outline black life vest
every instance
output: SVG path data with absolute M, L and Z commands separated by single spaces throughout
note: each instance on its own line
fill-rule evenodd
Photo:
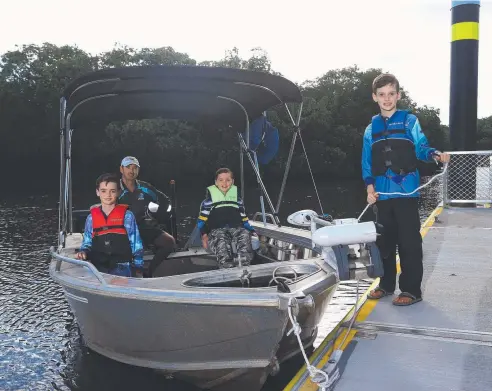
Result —
M 385 175 L 389 167 L 396 175 L 404 175 L 416 171 L 418 164 L 418 160 L 416 156 L 414 143 L 408 133 L 406 128 L 407 112 L 399 110 L 390 118 L 386 120 L 380 115 L 374 116 L 372 120 L 372 144 L 371 148 L 372 168 L 372 172 L 373 176 Z
M 128 262 L 132 260 L 133 256 L 130 243 L 126 229 L 124 225 L 125 214 L 129 205 L 119 204 L 111 212 L 107 218 L 100 207 L 93 207 L 91 210 L 93 228 L 92 239 L 92 246 L 90 254 L 91 260 L 96 266 L 100 265 L 111 269 L 115 267 L 117 263 Z

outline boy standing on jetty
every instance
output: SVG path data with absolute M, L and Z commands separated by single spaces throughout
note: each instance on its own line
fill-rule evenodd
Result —
M 379 286 L 369 293 L 368 299 L 378 299 L 394 293 L 396 285 L 396 250 L 398 244 L 401 272 L 399 279 L 400 295 L 393 300 L 394 305 L 407 306 L 422 300 L 421 286 L 423 274 L 423 255 L 418 206 L 419 192 L 415 191 L 420 186 L 420 176 L 417 166 L 418 160 L 448 162 L 450 157 L 448 153 L 442 153 L 430 147 L 416 116 L 405 111 L 397 109 L 397 102 L 401 98 L 399 82 L 394 75 L 382 74 L 375 78 L 372 87 L 374 100 L 380 108 L 380 114 L 374 116 L 365 131 L 363 142 L 362 159 L 362 172 L 367 191 L 367 203 L 372 204 L 376 203 L 378 223 L 382 224 L 384 228 L 383 235 L 377 240 L 383 261 L 384 275 L 380 280 Z M 389 195 L 378 193 L 403 193 Z

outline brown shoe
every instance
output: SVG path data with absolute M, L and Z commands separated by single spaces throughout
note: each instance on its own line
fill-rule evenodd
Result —
M 393 300 L 393 304 L 397 306 L 406 306 L 414 304 L 418 302 L 422 301 L 422 297 L 417 297 L 407 292 L 401 292 L 400 295 Z
M 382 298 L 383 297 L 393 295 L 394 292 L 388 292 L 382 288 L 378 286 L 367 295 L 368 300 L 369 299 L 378 300 Z

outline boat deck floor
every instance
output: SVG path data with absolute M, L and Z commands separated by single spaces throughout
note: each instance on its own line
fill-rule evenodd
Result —
M 354 327 L 342 349 L 344 350 L 339 366 L 341 376 L 333 390 L 340 391 L 366 390 L 371 391 L 473 391 L 492 390 L 492 282 L 492 208 L 438 208 L 421 230 L 424 240 L 424 260 L 423 301 L 409 307 L 399 307 L 391 304 L 393 297 L 387 297 L 378 301 L 366 300 L 361 309 Z M 317 386 L 310 382 L 304 367 L 284 390 L 318 390 Z M 332 340 L 338 335 L 331 333 L 315 352 L 312 358 L 314 364 L 322 368 L 331 354 L 328 338 Z M 344 335 L 340 332 L 337 341 Z M 342 320 L 340 330 L 344 330 Z

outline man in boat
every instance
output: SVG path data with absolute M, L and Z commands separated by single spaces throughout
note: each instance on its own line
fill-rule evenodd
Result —
M 399 280 L 400 295 L 393 300 L 393 305 L 404 306 L 413 304 L 422 300 L 421 286 L 423 274 L 423 255 L 418 206 L 420 175 L 417 161 L 438 162 L 449 162 L 449 154 L 440 152 L 430 147 L 416 116 L 405 111 L 397 109 L 397 103 L 401 97 L 398 80 L 392 74 L 381 74 L 372 82 L 373 100 L 379 105 L 380 114 L 374 116 L 365 131 L 363 140 L 362 161 L 362 172 L 367 191 L 367 203 L 377 205 L 377 220 L 384 228 L 383 234 L 377 241 L 383 259 L 384 275 L 380 280 L 379 286 L 368 294 L 369 299 L 378 299 L 394 293 L 396 285 L 396 248 L 398 244 L 401 272 Z
M 200 212 L 197 224 L 201 234 L 202 244 L 205 249 L 209 248 L 216 255 L 219 268 L 229 268 L 237 266 L 240 258 L 242 266 L 250 264 L 254 256 L 251 241 L 251 234 L 255 234 L 254 228 L 249 224 L 249 220 L 245 212 L 244 204 L 235 185 L 233 172 L 227 168 L 220 168 L 215 175 L 215 184 L 206 189 L 206 199 L 201 203 Z M 233 245 L 236 249 L 238 258 L 234 260 Z
M 82 244 L 76 256 L 78 259 L 91 261 L 100 272 L 128 277 L 132 276 L 132 268 L 136 277 L 142 277 L 143 259 L 143 246 L 135 217 L 126 204 L 118 204 L 118 197 L 120 193 L 119 180 L 117 174 L 103 174 L 96 180 L 96 194 L 100 199 L 101 203 L 92 207 L 86 220 Z
M 120 167 L 121 179 L 120 184 L 122 191 L 118 202 L 129 205 L 130 209 L 135 215 L 144 246 L 147 248 L 152 245 L 156 248 L 155 255 L 150 265 L 150 274 L 152 274 L 161 262 L 165 259 L 173 252 L 176 243 L 174 237 L 165 231 L 159 228 L 159 223 L 169 223 L 171 208 L 171 203 L 169 198 L 150 184 L 137 179 L 139 174 L 140 166 L 138 159 L 132 156 L 128 156 L 122 159 Z M 149 202 L 152 202 L 159 205 L 157 212 L 154 213 L 149 210 Z

